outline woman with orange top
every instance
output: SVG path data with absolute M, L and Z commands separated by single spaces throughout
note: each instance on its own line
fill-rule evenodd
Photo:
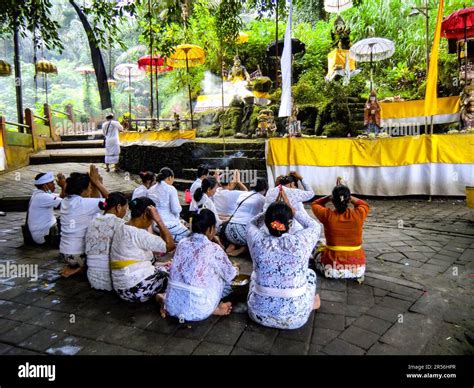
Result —
M 321 255 L 317 260 L 316 265 L 319 270 L 324 273 L 326 277 L 333 278 L 356 278 L 362 281 L 365 271 L 366 258 L 362 243 L 363 224 L 369 212 L 369 205 L 364 201 L 352 196 L 348 187 L 344 185 L 338 184 L 333 190 L 332 195 L 321 198 L 313 202 L 312 207 L 313 213 L 324 226 L 326 245 Z M 336 210 L 332 210 L 323 206 L 331 200 Z M 353 208 L 349 208 L 349 203 L 353 204 Z

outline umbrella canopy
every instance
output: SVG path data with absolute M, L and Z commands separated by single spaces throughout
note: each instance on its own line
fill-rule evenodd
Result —
M 85 65 L 86 66 L 81 66 L 76 68 L 75 71 L 85 75 L 95 73 L 95 71 L 93 67 Z
M 353 45 L 350 49 L 350 57 L 360 62 L 367 62 L 378 61 L 389 58 L 394 54 L 395 50 L 395 46 L 393 42 L 387 39 L 383 38 L 379 38 L 370 38 L 359 41 Z
M 305 44 L 298 39 L 294 38 L 292 38 L 292 54 L 304 53 L 305 51 Z M 276 49 L 275 41 L 267 46 L 266 53 L 267 56 L 271 57 L 275 57 L 276 55 Z M 278 53 L 280 56 L 283 51 L 284 45 L 284 40 L 282 39 L 278 41 Z
M 462 39 L 474 36 L 474 7 L 469 7 L 457 11 L 453 13 L 443 20 L 441 28 L 442 32 L 442 36 L 448 39 Z
M 114 78 L 119 80 L 128 81 L 132 82 L 139 81 L 145 78 L 145 72 L 139 69 L 136 64 L 129 63 L 125 63 L 119 65 L 115 67 L 114 72 Z
M 352 1 L 353 0 L 325 0 L 324 3 L 324 7 L 326 12 L 331 13 L 339 13 L 352 7 L 353 6 Z
M 206 56 L 204 50 L 200 46 L 188 44 L 182 44 L 174 48 L 174 50 L 168 59 L 167 62 L 168 65 L 174 68 L 178 68 L 195 67 L 204 64 Z
M 57 74 L 58 72 L 56 65 L 49 61 L 44 59 L 39 60 L 41 61 L 36 62 L 36 73 L 53 74 Z
M 5 77 L 11 75 L 12 71 L 11 70 L 11 65 L 7 62 L 3 60 L 0 60 L 0 77 Z
M 172 70 L 173 68 L 171 66 L 167 66 L 165 62 L 166 62 L 166 58 L 159 56 L 154 56 L 146 55 L 139 58 L 138 63 L 138 68 L 145 71 L 149 73 L 164 73 Z
M 239 32 L 239 33 L 234 43 L 241 44 L 247 43 L 249 39 L 249 35 L 243 32 Z

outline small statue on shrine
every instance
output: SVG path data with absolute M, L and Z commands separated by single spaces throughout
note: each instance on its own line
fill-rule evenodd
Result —
M 258 122 L 258 126 L 254 136 L 258 137 L 273 137 L 275 134 L 277 128 L 275 123 L 273 111 L 270 109 L 264 109 L 259 112 L 259 114 L 257 118 Z
M 376 93 L 373 89 L 370 94 L 369 98 L 365 105 L 364 110 L 364 125 L 366 128 L 368 134 L 373 133 L 377 135 L 381 127 L 381 108 L 376 96 Z
M 250 84 L 250 76 L 248 72 L 245 67 L 241 64 L 240 58 L 236 55 L 234 58 L 234 64 L 228 76 L 228 80 L 234 82 L 245 81 Z
M 331 31 L 331 36 L 333 43 L 332 47 L 340 47 L 341 49 L 348 50 L 350 49 L 350 36 L 351 28 L 347 27 L 344 21 L 340 15 L 338 15 L 334 23 L 333 28 Z
M 465 87 L 465 92 L 462 99 L 461 117 L 462 123 L 462 129 L 468 131 L 474 130 L 474 84 Z
M 288 119 L 288 133 L 289 137 L 301 137 L 301 124 L 297 117 L 299 110 L 298 106 L 295 104 L 293 98 L 292 99 L 292 110 L 291 115 Z
M 180 117 L 178 113 L 176 112 L 174 112 L 174 121 L 172 125 L 172 130 L 175 131 L 179 131 L 180 129 Z

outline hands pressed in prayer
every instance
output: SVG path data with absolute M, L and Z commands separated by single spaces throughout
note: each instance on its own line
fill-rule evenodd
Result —
M 56 179 L 56 183 L 57 183 L 59 187 L 64 188 L 66 185 L 66 180 L 65 176 L 61 173 L 58 173 Z
M 302 181 L 303 179 L 303 178 L 298 172 L 294 171 L 290 171 L 289 175 L 291 175 L 295 177 L 298 181 Z
M 90 167 L 89 176 L 92 183 L 92 184 L 96 186 L 102 182 L 102 177 L 101 177 L 98 169 L 95 165 L 91 164 Z

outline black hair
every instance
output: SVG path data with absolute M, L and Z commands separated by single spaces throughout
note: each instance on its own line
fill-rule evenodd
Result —
M 106 119 L 108 120 L 109 119 L 113 119 L 114 118 L 114 114 L 112 113 L 110 113 L 106 115 Z
M 146 182 L 151 182 L 155 179 L 155 175 L 153 172 L 149 171 L 143 171 L 145 172 L 140 172 L 139 175 L 141 179 L 143 184 L 148 183 Z
M 276 186 L 280 185 L 283 178 L 285 178 L 285 176 L 284 175 L 280 175 L 276 178 L 275 182 L 275 186 Z
M 337 212 L 341 214 L 345 212 L 347 210 L 349 202 L 351 197 L 351 193 L 348 187 L 343 185 L 339 185 L 334 188 L 332 192 L 332 201 L 335 207 Z
M 298 179 L 292 175 L 288 175 L 280 178 L 280 184 L 284 186 L 289 185 L 287 184 L 295 183 L 296 186 L 298 182 Z
M 217 179 L 211 176 L 207 176 L 209 177 L 203 179 L 202 184 L 200 188 L 196 189 L 193 196 L 196 202 L 199 202 L 202 198 L 205 193 L 210 189 L 214 188 L 217 184 Z
M 257 178 L 256 184 L 253 186 L 251 186 L 251 189 L 256 192 L 260 192 L 268 190 L 268 181 L 262 178 Z
M 157 176 L 157 180 L 159 184 L 160 183 L 169 177 L 174 177 L 174 171 L 167 167 L 163 167 L 159 172 Z
M 202 209 L 199 213 L 194 215 L 192 219 L 192 232 L 194 233 L 205 234 L 206 231 L 216 225 L 216 219 L 215 215 L 211 210 L 207 209 Z
M 119 192 L 113 192 L 108 194 L 110 195 L 103 201 L 99 202 L 99 208 L 105 212 L 118 206 L 118 205 L 125 206 L 128 202 L 126 197 L 123 193 Z
M 209 173 L 209 169 L 207 165 L 203 164 L 199 166 L 198 165 L 197 172 L 197 178 L 201 178 L 199 177 L 206 175 L 206 177 Z
M 137 218 L 142 216 L 146 211 L 149 206 L 155 206 L 155 202 L 149 198 L 145 197 L 139 197 L 130 201 L 129 206 L 131 213 L 131 218 Z
M 83 173 L 73 172 L 66 180 L 66 186 L 65 191 L 67 195 L 79 195 L 89 187 L 90 182 L 90 178 L 87 173 Z
M 293 218 L 293 214 L 291 209 L 286 203 L 282 202 L 273 202 L 267 209 L 265 215 L 265 223 L 271 235 L 278 237 L 289 231 L 290 226 L 290 222 Z M 270 225 L 275 221 L 276 221 L 284 225 L 284 230 L 279 230 L 275 228 Z

